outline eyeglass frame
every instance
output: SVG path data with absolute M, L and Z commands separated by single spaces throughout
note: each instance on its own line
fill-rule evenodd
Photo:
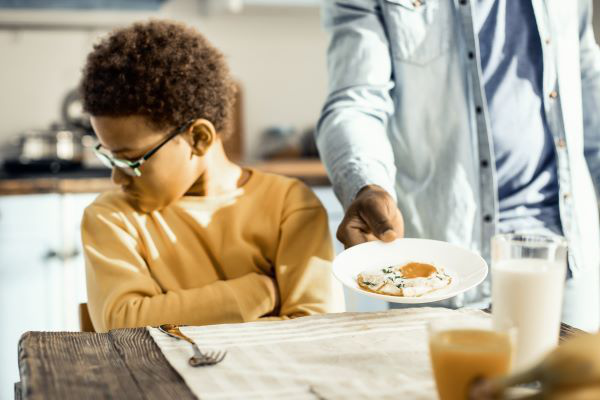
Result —
M 161 148 L 171 140 L 188 129 L 194 120 L 190 120 L 177 129 L 176 129 L 161 142 L 156 146 L 147 152 L 141 157 L 135 161 L 114 157 L 102 151 L 102 144 L 98 143 L 93 149 L 96 156 L 102 160 L 105 166 L 112 169 L 117 168 L 121 170 L 130 176 L 136 177 L 140 177 L 141 175 L 140 167 L 153 155 Z

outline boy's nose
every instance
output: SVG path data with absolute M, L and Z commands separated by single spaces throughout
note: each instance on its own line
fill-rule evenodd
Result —
M 111 178 L 114 184 L 121 186 L 127 186 L 130 182 L 131 177 L 126 174 L 118 168 L 113 168 L 112 171 Z

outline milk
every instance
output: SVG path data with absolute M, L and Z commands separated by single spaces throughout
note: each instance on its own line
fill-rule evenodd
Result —
M 539 259 L 523 259 L 502 260 L 492 264 L 492 311 L 494 324 L 499 327 L 508 323 L 517 328 L 517 342 L 515 368 L 519 370 L 529 367 L 541 360 L 550 350 L 558 344 L 561 315 L 561 311 L 566 270 L 566 262 L 550 261 Z

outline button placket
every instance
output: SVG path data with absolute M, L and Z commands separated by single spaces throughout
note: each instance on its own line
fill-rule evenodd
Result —
M 477 57 L 477 47 L 478 43 L 477 36 L 474 30 L 471 3 L 467 0 L 459 0 L 462 26 L 466 36 L 465 63 L 468 70 L 468 77 L 470 82 L 475 122 L 474 128 L 477 141 L 477 153 L 479 157 L 479 188 L 480 224 L 481 228 L 479 244 L 482 256 L 489 260 L 490 254 L 490 240 L 496 230 L 497 200 L 496 186 L 493 166 L 494 157 L 485 109 L 485 97 L 482 85 L 480 68 Z
M 554 138 L 559 189 L 559 205 L 560 219 L 565 237 L 570 241 L 572 238 L 575 227 L 573 223 L 573 210 L 572 193 L 571 170 L 569 163 L 568 150 L 568 145 L 566 140 L 564 127 L 562 119 L 562 111 L 560 105 L 559 93 L 557 89 L 554 89 L 549 91 L 545 110 L 551 131 Z M 554 82 L 553 87 L 557 87 L 556 76 L 552 75 L 549 79 Z M 575 259 L 570 260 L 572 266 L 576 265 Z
M 552 26 L 546 7 L 548 2 L 537 0 L 532 0 L 539 34 L 543 41 L 542 47 L 543 59 L 543 97 L 544 109 L 549 128 L 555 144 L 556 158 L 559 189 L 559 203 L 560 217 L 564 235 L 569 242 L 575 238 L 574 232 L 575 228 L 573 219 L 574 209 L 572 194 L 571 169 L 568 154 L 568 146 L 563 118 L 559 88 L 557 65 L 558 49 L 554 44 L 555 34 L 550 28 Z M 576 265 L 574 252 L 569 249 L 569 261 L 572 267 Z

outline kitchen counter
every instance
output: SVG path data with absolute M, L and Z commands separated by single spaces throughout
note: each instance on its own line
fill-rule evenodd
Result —
M 55 193 L 96 193 L 116 188 L 110 179 L 110 170 L 103 168 L 98 169 L 87 169 L 70 172 L 24 175 L 8 175 L 0 172 L 0 195 L 13 195 Z M 312 186 L 326 186 L 330 184 L 324 167 L 318 159 L 287 159 L 246 163 L 242 163 L 242 165 L 264 171 L 297 178 Z

